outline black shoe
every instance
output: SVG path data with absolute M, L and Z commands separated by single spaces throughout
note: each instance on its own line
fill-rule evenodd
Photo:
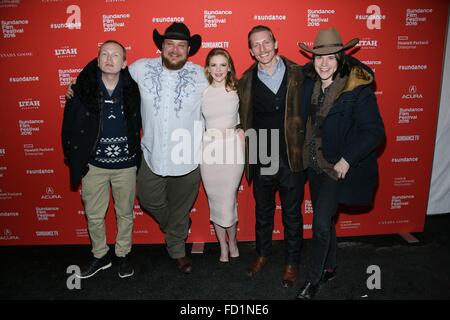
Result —
M 334 268 L 332 269 L 325 269 L 322 274 L 320 281 L 320 284 L 323 284 L 334 279 L 336 276 L 336 269 Z
M 312 300 L 318 291 L 320 286 L 319 284 L 314 285 L 310 282 L 305 282 L 301 288 L 299 292 L 296 297 L 296 299 L 303 300 Z
M 128 256 L 124 256 L 126 257 L 118 257 L 118 259 L 119 269 L 118 274 L 120 278 L 124 278 L 132 276 L 134 274 L 134 270 L 129 260 Z
M 189 274 L 192 272 L 192 263 L 191 259 L 186 256 L 183 257 L 175 259 L 176 264 L 178 268 L 182 273 Z
M 77 277 L 83 279 L 88 278 L 93 276 L 99 271 L 107 269 L 112 266 L 112 263 L 110 258 L 108 254 L 107 254 L 101 258 L 95 258 L 95 257 L 89 262 L 90 263 L 83 268 L 82 267 L 80 274 L 76 274 Z

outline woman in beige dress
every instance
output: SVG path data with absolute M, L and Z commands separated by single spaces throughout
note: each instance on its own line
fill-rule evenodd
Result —
M 203 184 L 207 195 L 210 209 L 210 219 L 213 223 L 221 249 L 220 262 L 228 262 L 230 257 L 236 259 L 239 255 L 236 237 L 237 211 L 236 198 L 244 167 L 243 154 L 243 131 L 235 128 L 239 123 L 239 100 L 237 92 L 237 81 L 233 62 L 229 53 L 223 49 L 217 48 L 211 50 L 206 58 L 205 73 L 210 84 L 203 94 L 202 112 L 205 123 L 205 130 L 203 138 L 203 158 L 200 167 Z

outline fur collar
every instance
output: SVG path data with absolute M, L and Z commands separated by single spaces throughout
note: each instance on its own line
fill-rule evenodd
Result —
M 84 105 L 89 109 L 99 113 L 102 100 L 101 93 L 97 83 L 97 73 L 99 69 L 98 67 L 97 58 L 95 58 L 86 65 L 77 78 L 76 84 L 73 87 L 74 92 L 76 93 Z M 128 70 L 128 66 L 127 68 L 121 70 L 120 75 L 123 85 L 124 113 L 127 114 L 134 111 L 139 105 L 140 98 L 139 95 L 139 91 L 137 85 L 131 77 Z
M 348 80 L 341 93 L 347 92 L 352 90 L 359 86 L 368 85 L 372 84 L 374 81 L 374 75 L 372 69 L 355 58 L 351 56 L 347 56 L 347 63 L 349 64 L 350 72 Z M 313 80 L 315 77 L 314 67 L 312 62 L 308 62 L 303 68 L 305 76 Z

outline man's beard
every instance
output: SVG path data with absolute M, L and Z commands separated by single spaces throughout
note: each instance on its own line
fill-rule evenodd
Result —
M 176 63 L 173 63 L 163 55 L 161 55 L 163 64 L 167 69 L 172 70 L 178 70 L 182 68 L 185 64 L 187 61 L 187 57 L 184 59 Z

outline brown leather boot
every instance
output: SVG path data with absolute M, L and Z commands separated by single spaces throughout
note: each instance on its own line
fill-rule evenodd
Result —
M 257 256 L 252 263 L 249 268 L 247 274 L 251 277 L 262 270 L 262 269 L 266 264 L 269 258 L 261 256 Z
M 285 287 L 290 287 L 293 285 L 297 278 L 298 274 L 298 266 L 292 265 L 285 265 L 285 266 L 282 279 L 282 286 Z

